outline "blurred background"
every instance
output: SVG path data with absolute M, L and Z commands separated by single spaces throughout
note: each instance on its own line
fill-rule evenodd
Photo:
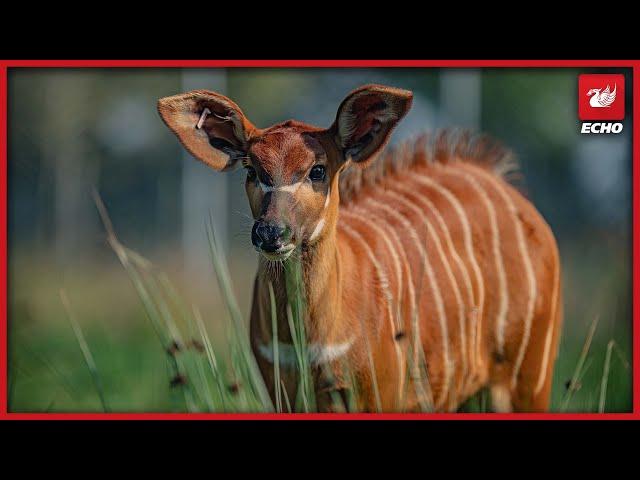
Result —
M 423 131 L 458 125 L 488 132 L 510 146 L 518 156 L 523 178 L 518 184 L 545 217 L 558 238 L 563 266 L 565 324 L 554 381 L 553 401 L 555 410 L 594 411 L 600 407 L 607 344 L 612 344 L 605 396 L 606 411 L 631 411 L 631 131 L 631 87 L 626 88 L 627 118 L 619 135 L 581 135 L 577 112 L 577 79 L 579 73 L 623 73 L 631 86 L 630 70 L 518 69 L 166 69 L 11 69 L 9 73 L 9 405 L 11 411 L 99 411 L 101 406 L 59 295 L 63 288 L 94 357 L 112 411 L 168 411 L 174 409 L 165 356 L 129 279 L 108 244 L 91 195 L 94 186 L 102 196 L 121 242 L 149 258 L 173 280 L 184 299 L 200 307 L 212 340 L 224 344 L 224 326 L 228 321 L 210 261 L 204 223 L 211 212 L 216 233 L 226 251 L 235 291 L 246 319 L 257 261 L 249 239 L 249 211 L 243 188 L 244 171 L 218 175 L 187 155 L 157 115 L 156 99 L 200 87 L 232 97 L 254 124 L 261 127 L 291 118 L 326 127 L 332 123 L 337 107 L 350 90 L 365 83 L 381 83 L 414 90 L 413 108 L 392 137 L 394 144 Z M 567 404 L 568 383 L 576 371 L 590 326 L 597 320 L 597 329 Z

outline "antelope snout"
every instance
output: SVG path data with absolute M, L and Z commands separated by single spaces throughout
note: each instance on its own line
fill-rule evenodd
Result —
M 283 224 L 270 221 L 259 220 L 254 223 L 251 236 L 252 242 L 255 247 L 263 252 L 270 253 L 277 253 L 283 249 L 284 246 L 288 248 L 291 238 L 291 228 Z

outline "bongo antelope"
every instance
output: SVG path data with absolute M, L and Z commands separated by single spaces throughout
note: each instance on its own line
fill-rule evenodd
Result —
M 465 399 L 486 386 L 490 390 L 493 411 L 547 411 L 562 317 L 560 257 L 552 231 L 532 204 L 502 178 L 511 157 L 507 150 L 485 136 L 446 132 L 405 144 L 380 155 L 393 130 L 411 107 L 412 92 L 379 85 L 366 85 L 350 93 L 339 106 L 334 124 L 325 129 L 290 120 L 264 129 L 255 127 L 231 99 L 203 89 L 159 100 L 159 114 L 191 154 L 215 170 L 225 172 L 241 164 L 246 170 L 246 191 L 255 222 L 251 234 L 252 243 L 262 255 L 254 285 L 250 332 L 252 345 L 267 385 L 273 388 L 273 342 L 278 342 L 283 383 L 291 399 L 296 387 L 292 349 L 286 313 L 287 296 L 284 275 L 269 266 L 293 256 L 301 262 L 307 308 L 306 329 L 312 366 L 318 371 L 329 369 L 334 382 L 324 386 L 320 372 L 315 387 L 319 395 L 349 386 L 342 367 L 347 362 L 358 387 L 358 409 L 365 411 L 417 411 L 426 404 L 436 411 L 455 411 Z M 268 282 L 272 282 L 276 298 L 279 338 L 273 340 Z M 328 400 L 319 407 L 329 409 Z

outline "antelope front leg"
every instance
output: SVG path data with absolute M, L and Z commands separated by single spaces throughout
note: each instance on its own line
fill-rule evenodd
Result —
M 344 381 L 343 377 L 339 370 L 334 370 L 330 366 L 315 372 L 315 388 L 317 411 L 323 413 L 349 413 L 349 398 L 352 393 L 352 391 L 348 384 Z
M 323 413 L 349 413 L 348 405 L 349 405 L 348 399 L 351 392 L 347 387 L 333 385 L 316 390 L 316 399 L 318 412 Z

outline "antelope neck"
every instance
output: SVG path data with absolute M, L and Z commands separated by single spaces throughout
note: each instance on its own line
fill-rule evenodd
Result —
M 354 337 L 342 332 L 338 323 L 340 319 L 341 272 L 340 259 L 336 242 L 336 224 L 330 221 L 325 235 L 314 244 L 304 248 L 301 257 L 301 266 L 306 306 L 305 327 L 309 351 L 314 364 L 326 363 L 342 356 L 348 352 L 354 341 Z M 259 350 L 264 358 L 271 362 L 273 361 L 273 338 L 259 346 Z M 290 341 L 279 340 L 279 350 L 283 355 L 279 360 L 285 365 L 288 352 L 293 349 Z M 289 332 L 288 318 L 278 318 L 278 329 L 280 339 L 290 337 L 283 332 Z M 286 293 L 286 284 L 285 273 L 272 280 L 278 283 L 277 290 Z M 279 301 L 288 301 L 285 297 Z

